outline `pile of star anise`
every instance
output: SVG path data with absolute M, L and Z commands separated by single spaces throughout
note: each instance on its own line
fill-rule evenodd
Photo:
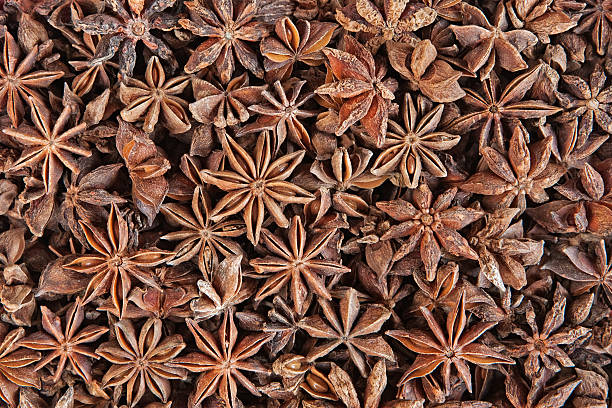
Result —
M 612 403 L 608 394 L 612 373 L 612 109 L 612 0 L 0 0 L 0 408 L 488 408 L 603 408 Z

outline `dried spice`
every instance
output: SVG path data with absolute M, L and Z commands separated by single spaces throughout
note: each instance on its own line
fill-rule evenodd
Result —
M 262 408 L 603 408 L 611 405 L 609 388 L 612 369 L 612 86 L 611 1 L 595 0 L 0 0 L 0 347 L 0 405 L 12 408 Z

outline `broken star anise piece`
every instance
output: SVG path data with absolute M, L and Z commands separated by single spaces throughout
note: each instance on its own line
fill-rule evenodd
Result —
M 387 65 L 382 61 L 376 61 L 370 52 L 353 37 L 347 35 L 343 37 L 342 45 L 340 49 L 325 48 L 323 51 L 326 56 L 335 79 L 334 82 L 323 84 L 315 90 L 317 94 L 340 98 L 344 100 L 339 112 L 339 123 L 335 132 L 338 136 L 343 134 L 352 125 L 360 121 L 368 135 L 373 138 L 378 146 L 382 146 L 385 139 L 388 118 L 391 101 L 395 98 L 394 93 L 399 85 L 394 78 L 385 78 L 387 73 Z

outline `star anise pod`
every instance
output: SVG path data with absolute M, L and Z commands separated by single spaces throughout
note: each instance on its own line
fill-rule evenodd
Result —
M 2 131 L 25 146 L 20 158 L 13 164 L 12 171 L 27 167 L 32 167 L 42 162 L 42 177 L 46 193 L 54 191 L 62 175 L 64 166 L 74 173 L 79 174 L 79 168 L 72 154 L 75 154 L 88 157 L 92 154 L 89 150 L 69 141 L 86 129 L 87 124 L 82 122 L 75 126 L 69 126 L 73 110 L 71 106 L 66 105 L 54 124 L 50 113 L 41 101 L 34 100 L 30 95 L 29 99 L 32 111 L 31 110 L 32 121 L 36 127 L 36 129 L 24 124 L 17 128 L 7 128 Z
M 443 163 L 433 151 L 450 149 L 460 142 L 460 136 L 436 130 L 441 120 L 444 109 L 443 103 L 428 111 L 426 105 L 419 95 L 417 101 L 418 113 L 410 94 L 406 92 L 404 96 L 403 117 L 404 127 L 392 120 L 389 121 L 389 129 L 383 146 L 384 150 L 378 156 L 372 167 L 371 172 L 380 176 L 399 169 L 402 183 L 410 188 L 416 188 L 420 182 L 421 172 L 423 168 L 435 177 L 447 177 L 447 172 Z
M 242 370 L 257 373 L 266 374 L 270 371 L 257 360 L 249 358 L 257 353 L 264 344 L 271 340 L 272 335 L 268 333 L 253 334 L 244 337 L 237 343 L 238 331 L 234 322 L 232 310 L 224 314 L 223 320 L 215 335 L 209 331 L 203 329 L 193 320 L 187 318 L 186 322 L 195 340 L 197 347 L 202 352 L 194 352 L 175 358 L 169 366 L 184 368 L 192 372 L 203 373 L 198 377 L 194 390 L 189 398 L 190 406 L 198 405 L 206 398 L 210 397 L 218 390 L 224 404 L 228 407 L 237 407 L 237 381 L 251 393 L 256 396 L 261 395 L 256 386 L 242 372 Z
M 484 205 L 494 209 L 505 208 L 512 206 L 519 208 L 521 214 L 527 206 L 526 199 L 527 194 L 535 203 L 545 202 L 548 198 L 545 189 L 555 184 L 563 175 L 565 171 L 561 166 L 549 162 L 550 158 L 552 139 L 548 138 L 527 146 L 527 140 L 528 134 L 522 126 L 516 126 L 509 144 L 507 157 L 491 147 L 486 147 L 481 151 L 489 169 L 472 175 L 461 187 L 464 191 L 486 195 L 483 201 Z
M 255 294 L 256 286 L 255 281 L 251 280 L 244 280 L 241 267 L 242 255 L 228 255 L 224 260 L 212 269 L 209 277 L 204 280 L 199 280 L 197 284 L 200 296 L 191 302 L 191 306 L 196 320 L 204 320 L 223 313 L 236 305 L 245 301 Z
M 121 215 L 115 204 L 112 204 L 110 213 L 108 217 L 106 233 L 85 221 L 79 221 L 89 244 L 97 254 L 90 254 L 82 255 L 64 265 L 67 269 L 92 276 L 83 296 L 83 303 L 87 304 L 100 295 L 110 293 L 115 308 L 121 317 L 127 306 L 127 297 L 132 285 L 132 278 L 135 278 L 145 284 L 153 287 L 160 288 L 149 268 L 164 263 L 172 257 L 172 253 L 155 248 L 151 248 L 134 251 L 128 250 L 128 225 L 126 221 Z
M 549 42 L 549 36 L 566 32 L 576 26 L 580 17 L 576 12 L 580 12 L 584 7 L 584 3 L 575 1 L 531 0 L 519 0 L 507 3 L 508 16 L 515 28 L 524 28 L 536 34 L 544 41 Z
M 196 257 L 198 266 L 201 272 L 207 277 L 211 276 L 211 272 L 219 265 L 219 252 L 225 257 L 233 255 L 242 255 L 243 251 L 233 239 L 245 233 L 244 224 L 238 220 L 229 219 L 218 222 L 210 221 L 210 199 L 200 186 L 196 186 L 191 203 L 191 211 L 176 203 L 163 204 L 161 211 L 171 223 L 177 224 L 183 229 L 163 235 L 161 239 L 172 241 L 181 241 L 174 250 L 176 254 L 173 260 L 169 261 L 168 265 L 177 265 Z
M 540 100 L 522 100 L 536 81 L 542 66 L 538 65 L 527 72 L 516 77 L 510 82 L 500 94 L 500 82 L 498 76 L 493 72 L 488 79 L 482 82 L 483 94 L 478 93 L 471 89 L 466 90 L 467 95 L 463 100 L 470 108 L 470 112 L 466 113 L 455 120 L 449 127 L 455 133 L 462 134 L 468 130 L 479 127 L 479 149 L 491 145 L 491 131 L 493 135 L 493 145 L 499 149 L 505 150 L 506 146 L 502 121 L 514 121 L 524 119 L 531 119 L 544 118 L 558 112 L 563 109 L 548 104 Z
M 152 34 L 151 30 L 171 31 L 177 28 L 178 24 L 175 18 L 169 14 L 162 12 L 174 4 L 176 0 L 152 0 L 144 10 L 144 1 L 138 0 L 127 0 L 128 9 L 126 9 L 124 0 L 106 0 L 107 4 L 115 15 L 103 13 L 92 14 L 74 22 L 76 28 L 90 35 L 103 35 L 96 47 L 96 52 L 90 62 L 92 66 L 98 63 L 109 60 L 119 51 L 119 66 L 120 74 L 125 77 L 131 77 L 137 60 L 136 45 L 141 40 L 147 48 L 170 64 L 173 71 L 177 68 L 178 64 L 170 47 L 162 40 Z
M 591 33 L 592 42 L 594 43 L 596 52 L 600 55 L 604 55 L 608 48 L 610 41 L 610 34 L 612 31 L 612 26 L 610 20 L 612 17 L 612 4 L 607 0 L 585 0 L 586 6 L 582 12 L 580 21 L 578 25 L 573 31 L 577 34 Z
M 399 0 L 390 0 L 383 2 L 383 10 L 379 9 L 378 2 L 367 0 L 354 0 L 347 2 L 346 6 L 336 11 L 336 18 L 346 31 L 366 34 L 367 41 L 366 46 L 376 53 L 381 45 L 389 41 L 407 42 L 413 39 L 414 32 L 434 22 L 437 15 L 435 10 L 422 4 Z
M 368 135 L 375 140 L 378 147 L 383 145 L 385 138 L 390 105 L 398 85 L 397 81 L 392 78 L 385 78 L 387 71 L 386 65 L 381 61 L 376 62 L 371 53 L 355 39 L 349 35 L 345 35 L 340 49 L 327 48 L 323 50 L 328 60 L 330 69 L 335 78 L 335 82 L 327 83 L 322 85 L 315 90 L 317 94 L 341 98 L 344 102 L 339 111 L 338 126 L 335 132 L 339 137 L 352 125 L 360 121 Z
M 508 30 L 509 26 L 504 2 L 499 2 L 495 11 L 494 24 L 490 24 L 483 12 L 479 8 L 462 2 L 463 25 L 452 25 L 451 28 L 459 43 L 469 50 L 464 57 L 469 69 L 475 73 L 481 70 L 480 74 L 481 80 L 489 78 L 492 70 L 497 65 L 506 70 L 514 72 L 529 68 L 520 53 L 526 48 L 535 45 L 538 41 L 537 36 L 528 30 Z
M 259 41 L 268 34 L 267 26 L 257 21 L 256 16 L 259 6 L 255 0 L 249 0 L 242 2 L 234 0 L 223 1 L 219 0 L 194 0 L 184 2 L 190 13 L 190 19 L 179 19 L 180 25 L 194 34 L 206 38 L 194 51 L 184 68 L 186 73 L 194 73 L 214 64 L 223 84 L 230 82 L 235 68 L 235 59 L 258 78 L 263 78 L 264 72 L 255 52 L 251 49 L 248 43 Z
M 171 133 L 183 133 L 190 129 L 191 125 L 186 110 L 188 103 L 179 96 L 190 84 L 190 77 L 185 75 L 174 77 L 167 80 L 164 70 L 158 58 L 154 56 L 148 63 L 145 74 L 145 82 L 127 76 L 120 85 L 119 96 L 121 100 L 126 106 L 121 112 L 121 117 L 128 122 L 144 121 L 142 128 L 147 133 L 153 132 L 161 114 L 163 126 Z
M 527 303 L 525 316 L 532 332 L 531 336 L 518 327 L 513 331 L 523 339 L 526 343 L 508 347 L 509 354 L 516 358 L 527 356 L 524 366 L 525 375 L 529 378 L 533 378 L 539 370 L 541 362 L 549 370 L 556 372 L 560 370 L 558 363 L 565 367 L 573 367 L 574 363 L 560 346 L 572 344 L 589 333 L 590 329 L 579 326 L 571 328 L 562 328 L 565 317 L 566 299 L 557 287 L 554 297 L 553 304 L 547 313 L 540 333 L 536 320 L 536 315 L 531 302 Z
M 212 123 L 219 128 L 231 127 L 247 121 L 250 116 L 248 108 L 260 102 L 262 98 L 261 94 L 266 88 L 266 86 L 253 86 L 249 85 L 249 76 L 246 72 L 241 75 L 231 79 L 226 86 L 217 83 L 214 79 L 210 79 L 210 82 L 197 78 L 192 78 L 192 84 L 194 95 L 196 102 L 190 103 L 189 107 L 194 119 L 202 123 Z
M 524 237 L 522 222 L 517 222 L 511 225 L 512 221 L 520 212 L 519 208 L 497 209 L 493 214 L 489 214 L 485 216 L 486 221 L 480 230 L 472 235 L 469 240 L 478 255 L 481 274 L 503 292 L 506 284 L 516 289 L 520 289 L 527 284 L 525 266 L 537 264 L 543 255 L 544 241 L 538 241 Z
M 373 153 L 369 150 L 360 147 L 356 147 L 350 151 L 343 147 L 335 149 L 330 161 L 315 161 L 309 170 L 316 178 L 312 184 L 318 187 L 322 183 L 327 188 L 335 190 L 331 196 L 333 208 L 349 216 L 358 217 L 366 216 L 369 211 L 369 205 L 363 198 L 356 194 L 359 189 L 372 189 L 378 187 L 387 179 L 387 175 L 374 175 L 368 170 L 368 165 Z
M 420 308 L 421 312 L 426 320 L 431 333 L 418 329 L 386 331 L 386 334 L 397 340 L 407 348 L 419 355 L 401 379 L 399 385 L 404 384 L 413 379 L 423 377 L 433 372 L 439 365 L 443 365 L 442 372 L 447 394 L 450 390 L 451 362 L 455 367 L 458 374 L 469 392 L 472 392 L 472 378 L 468 363 L 486 366 L 497 364 L 514 364 L 513 360 L 476 341 L 481 336 L 487 331 L 495 326 L 496 322 L 479 322 L 474 324 L 466 331 L 467 321 L 465 310 L 465 296 L 463 292 L 456 304 L 447 316 L 446 329 L 446 334 L 432 313 L 425 307 Z
M 299 20 L 294 24 L 288 16 L 276 21 L 275 30 L 277 38 L 270 36 L 263 39 L 260 45 L 261 53 L 264 57 L 264 68 L 266 72 L 266 81 L 271 82 L 278 80 L 286 80 L 290 77 L 293 70 L 293 65 L 299 61 L 311 66 L 323 64 L 324 56 L 321 50 L 328 44 L 337 25 L 333 23 Z
M 82 37 L 75 40 L 71 45 L 76 49 L 78 53 L 85 60 L 71 60 L 68 62 L 76 71 L 83 71 L 74 77 L 72 81 L 72 90 L 77 96 L 82 97 L 90 92 L 97 83 L 102 88 L 111 88 L 111 69 L 117 69 L 118 65 L 110 60 L 93 62 L 90 62 L 94 57 L 96 49 L 102 38 L 100 35 L 91 35 L 86 33 L 82 33 Z
M 31 105 L 31 98 L 36 101 L 40 105 L 44 104 L 45 98 L 35 89 L 48 87 L 51 83 L 60 78 L 65 74 L 61 71 L 40 71 L 30 72 L 33 68 L 38 56 L 39 48 L 37 44 L 20 63 L 21 49 L 9 31 L 4 34 L 4 40 L 2 60 L 3 64 L 0 68 L 0 107 L 6 110 L 13 127 L 17 127 L 20 123 L 25 112 L 24 101 Z
M 391 226 L 381 237 L 382 240 L 395 239 L 409 237 L 395 253 L 394 259 L 399 260 L 414 250 L 420 244 L 420 255 L 425 268 L 427 281 L 432 281 L 436 275 L 436 270 L 442 254 L 440 246 L 453 255 L 474 260 L 478 259 L 477 253 L 470 247 L 468 242 L 458 231 L 482 217 L 485 212 L 475 209 L 456 206 L 450 207 L 457 192 L 457 188 L 452 188 L 441 194 L 433 202 L 433 195 L 429 187 L 425 184 L 421 184 L 418 188 L 412 191 L 412 200 L 415 204 L 403 199 L 376 202 L 376 206 L 401 224 Z
M 262 132 L 258 138 L 254 153 L 251 155 L 232 138 L 223 131 L 219 132 L 225 154 L 228 162 L 233 171 L 227 170 L 218 171 L 202 170 L 201 176 L 205 182 L 212 184 L 227 192 L 224 198 L 220 200 L 210 214 L 210 219 L 215 222 L 241 211 L 246 225 L 247 237 L 254 245 L 258 244 L 266 209 L 270 212 L 276 224 L 284 228 L 289 227 L 289 222 L 278 203 L 287 203 L 304 204 L 315 198 L 312 194 L 286 180 L 303 159 L 305 151 L 297 151 L 283 156 L 273 161 L 274 154 L 268 131 Z
M 527 408 L 534 407 L 541 408 L 548 407 L 561 408 L 565 406 L 575 390 L 580 384 L 582 380 L 578 379 L 565 379 L 559 383 L 549 384 L 549 382 L 554 375 L 551 371 L 543 368 L 539 370 L 529 384 L 521 376 L 517 367 L 511 367 L 507 370 L 504 370 L 505 378 L 505 388 L 506 400 L 511 404 L 507 407 L 522 408 Z M 572 398 L 572 403 L 581 404 L 579 400 Z
M 333 276 L 349 272 L 349 268 L 333 261 L 317 258 L 330 242 L 335 234 L 335 229 L 329 229 L 316 235 L 307 241 L 306 231 L 299 216 L 294 216 L 289 227 L 287 244 L 278 236 L 265 229 L 262 232 L 262 239 L 265 246 L 272 255 L 262 258 L 257 258 L 250 261 L 256 273 L 268 275 L 268 277 L 255 296 L 255 300 L 260 300 L 277 293 L 290 283 L 291 297 L 294 303 L 294 310 L 298 313 L 304 313 L 305 300 L 308 294 L 308 288 L 324 299 L 331 300 L 331 295 L 325 284 L 324 276 Z
M 579 117 L 579 126 L 577 132 L 578 140 L 583 143 L 592 132 L 594 121 L 607 133 L 612 133 L 612 118 L 608 112 L 612 109 L 612 87 L 604 88 L 606 80 L 606 76 L 601 66 L 597 64 L 590 75 L 590 79 L 588 83 L 583 79 L 575 75 L 562 75 L 563 82 L 570 93 L 569 94 L 557 92 L 556 95 L 560 104 L 565 110 L 558 118 L 561 121 L 569 121 Z
M 113 364 L 102 379 L 103 387 L 114 387 L 126 384 L 126 397 L 129 407 L 135 407 L 147 390 L 165 403 L 170 396 L 171 392 L 170 380 L 185 380 L 188 371 L 183 368 L 170 366 L 169 362 L 179 354 L 186 346 L 180 334 L 163 337 L 162 328 L 162 321 L 158 319 L 149 319 L 142 325 L 138 338 L 131 320 L 121 320 L 114 325 L 115 340 L 102 344 L 97 348 L 96 353 Z
M 309 101 L 315 94 L 309 93 L 300 97 L 300 92 L 307 81 L 290 80 L 282 84 L 277 80 L 273 85 L 276 96 L 267 90 L 262 91 L 261 96 L 268 102 L 264 104 L 258 104 L 249 106 L 250 111 L 257 114 L 257 118 L 255 122 L 245 126 L 236 133 L 237 138 L 249 133 L 265 130 L 273 131 L 274 138 L 273 151 L 277 152 L 287 136 L 301 147 L 313 151 L 309 133 L 306 128 L 301 122 L 302 119 L 315 116 L 316 112 L 302 109 L 302 105 Z
M 51 311 L 46 306 L 41 306 L 42 324 L 44 331 L 34 333 L 20 340 L 19 345 L 34 350 L 51 352 L 40 361 L 33 369 L 37 371 L 46 366 L 55 359 L 59 358 L 53 378 L 54 383 L 58 382 L 68 361 L 73 371 L 88 383 L 92 381 L 92 364 L 90 358 L 99 359 L 98 355 L 83 344 L 95 342 L 104 334 L 110 330 L 106 327 L 97 325 L 89 325 L 77 332 L 85 317 L 82 300 L 78 298 L 66 311 L 65 320 L 65 327 L 62 331 L 62 324 L 59 316 Z
M 0 323 L 0 399 L 12 408 L 17 406 L 19 389 L 23 387 L 32 387 L 40 389 L 41 383 L 39 376 L 32 368 L 28 366 L 40 360 L 41 356 L 40 352 L 26 349 L 20 349 L 19 342 L 24 336 L 25 330 L 22 328 L 15 329 L 10 331 L 6 324 Z
M 351 359 L 359 370 L 362 376 L 366 378 L 366 365 L 364 354 L 370 356 L 381 357 L 393 362 L 395 358 L 392 349 L 382 336 L 376 334 L 392 314 L 385 306 L 374 304 L 365 306 L 360 316 L 361 305 L 357 293 L 353 288 L 349 288 L 339 302 L 340 320 L 334 309 L 332 303 L 319 297 L 319 304 L 328 323 L 319 315 L 308 316 L 299 322 L 299 326 L 305 330 L 313 337 L 324 339 L 324 343 L 315 346 L 306 357 L 310 361 L 314 361 L 328 354 L 339 346 L 343 344 L 347 347 Z
M 272 333 L 275 335 L 268 344 L 271 355 L 275 356 L 283 350 L 292 350 L 295 344 L 296 335 L 300 329 L 299 323 L 303 318 L 308 309 L 314 296 L 308 296 L 303 307 L 303 313 L 296 313 L 282 296 L 278 295 L 274 297 L 272 302 L 273 306 L 268 312 L 268 318 L 263 327 L 264 332 Z
M 80 242 L 85 243 L 86 239 L 81 230 L 78 221 L 82 220 L 96 223 L 105 219 L 108 213 L 101 207 L 113 204 L 126 203 L 125 199 L 107 191 L 117 180 L 118 173 L 123 166 L 120 164 L 110 164 L 97 167 L 86 173 L 71 174 L 70 178 L 64 174 L 64 184 L 67 189 L 59 208 L 60 223 L 71 232 Z

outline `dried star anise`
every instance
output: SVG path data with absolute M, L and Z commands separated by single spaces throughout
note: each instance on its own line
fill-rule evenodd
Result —
M 96 51 L 89 63 L 93 65 L 111 59 L 119 50 L 119 67 L 121 75 L 128 77 L 132 75 L 137 60 L 136 45 L 141 41 L 154 53 L 169 63 L 174 70 L 179 66 L 171 49 L 165 42 L 152 34 L 151 30 L 171 31 L 179 25 L 176 19 L 163 11 L 173 5 L 175 1 L 171 0 L 152 0 L 145 10 L 143 0 L 106 0 L 109 10 L 115 14 L 98 13 L 89 15 L 74 22 L 75 27 L 91 35 L 103 35 L 96 47 Z M 126 1 L 128 8 L 124 7 Z

